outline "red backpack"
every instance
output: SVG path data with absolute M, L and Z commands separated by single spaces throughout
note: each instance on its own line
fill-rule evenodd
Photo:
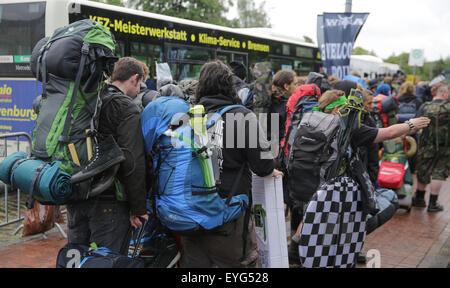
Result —
M 278 156 L 278 160 L 280 164 L 279 168 L 286 172 L 288 164 L 287 156 L 292 141 L 304 113 L 310 111 L 313 107 L 318 105 L 317 101 L 321 94 L 320 88 L 315 84 L 307 84 L 298 86 L 288 100 L 286 107 L 287 117 L 285 127 L 285 135 L 280 144 L 280 150 Z
M 285 151 L 286 156 L 287 154 L 288 148 L 285 142 L 289 137 L 291 125 L 292 121 L 299 120 L 302 118 L 297 114 L 301 114 L 301 103 L 302 97 L 307 96 L 313 97 L 316 102 L 321 95 L 320 88 L 315 84 L 306 84 L 298 86 L 289 98 L 286 107 L 287 116 L 285 126 L 285 136 L 281 143 L 282 147 L 286 146 Z

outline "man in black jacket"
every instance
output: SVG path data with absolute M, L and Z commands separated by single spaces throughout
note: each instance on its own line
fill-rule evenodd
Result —
M 223 122 L 214 125 L 222 130 L 223 135 L 222 148 L 223 161 L 221 167 L 219 192 L 223 198 L 231 192 L 233 184 L 238 178 L 241 168 L 245 164 L 242 177 L 241 175 L 237 194 L 247 194 L 251 193 L 252 170 L 257 176 L 278 177 L 283 174 L 274 169 L 273 157 L 270 151 L 270 147 L 260 127 L 255 114 L 245 107 L 233 108 L 222 117 Z M 183 254 L 180 262 L 180 267 L 204 267 L 208 268 L 215 267 L 227 268 L 246 267 L 255 267 L 257 258 L 256 235 L 251 220 L 248 226 L 248 233 L 243 234 L 245 224 L 244 215 L 234 221 L 229 222 L 215 229 L 215 233 L 208 233 L 198 236 L 182 237 Z M 233 74 L 228 66 L 218 60 L 204 65 L 201 70 L 196 95 L 197 104 L 203 105 L 207 113 L 213 113 L 225 107 L 240 103 L 233 84 Z M 245 236 L 246 253 L 244 258 L 243 251 L 244 242 L 242 236 Z
M 102 96 L 103 105 L 100 114 L 98 130 L 101 136 L 112 135 L 117 143 L 124 152 L 125 160 L 120 165 L 116 178 L 122 185 L 112 185 L 101 194 L 88 200 L 69 205 L 67 205 L 68 215 L 68 237 L 69 243 L 88 244 L 95 242 L 98 246 L 102 246 L 118 252 L 125 241 L 129 241 L 125 237 L 130 226 L 137 227 L 142 225 L 140 218 L 148 219 L 146 207 L 145 153 L 140 121 L 140 112 L 138 108 L 132 101 L 139 92 L 141 83 L 144 78 L 144 72 L 140 63 L 132 58 L 126 57 L 120 59 L 115 65 L 110 84 Z M 125 191 L 119 191 L 118 186 L 123 186 Z

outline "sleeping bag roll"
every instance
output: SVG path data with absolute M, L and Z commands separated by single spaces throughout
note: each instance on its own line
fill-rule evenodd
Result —
M 73 193 L 70 181 L 71 176 L 67 173 L 59 169 L 61 162 L 55 161 L 50 163 L 35 159 L 26 159 L 26 154 L 23 152 L 16 152 L 7 157 L 0 164 L 0 180 L 17 188 L 27 194 L 32 193 L 33 198 L 44 204 L 54 204 L 59 205 L 67 203 Z

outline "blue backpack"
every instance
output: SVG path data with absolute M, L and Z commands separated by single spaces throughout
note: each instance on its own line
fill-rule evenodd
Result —
M 231 109 L 242 106 L 236 105 L 228 106 L 209 117 L 205 115 L 203 106 L 199 105 L 191 108 L 187 102 L 177 97 L 170 96 L 168 97 L 161 97 L 152 102 L 144 109 L 141 118 L 146 154 L 152 156 L 153 164 L 154 181 L 152 188 L 155 208 L 162 224 L 171 230 L 182 235 L 190 235 L 216 228 L 241 216 L 245 211 L 249 202 L 248 195 L 234 195 L 238 187 L 236 187 L 244 170 L 243 165 L 228 198 L 221 198 L 215 185 L 220 179 L 220 165 L 222 154 L 217 143 L 222 141 L 223 132 L 220 126 L 224 126 L 220 117 Z

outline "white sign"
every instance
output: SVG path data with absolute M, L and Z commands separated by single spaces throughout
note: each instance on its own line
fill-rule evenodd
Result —
M 0 55 L 0 63 L 13 63 L 14 61 L 14 57 L 11 55 Z
M 415 66 L 422 67 L 424 63 L 424 50 L 422 49 L 413 49 L 410 54 L 409 56 L 409 60 L 408 65 L 411 66 Z
M 282 177 L 274 178 L 260 177 L 253 175 L 252 180 L 253 212 L 255 224 L 255 229 L 259 253 L 259 267 L 264 268 L 289 268 L 285 218 L 284 211 Z

